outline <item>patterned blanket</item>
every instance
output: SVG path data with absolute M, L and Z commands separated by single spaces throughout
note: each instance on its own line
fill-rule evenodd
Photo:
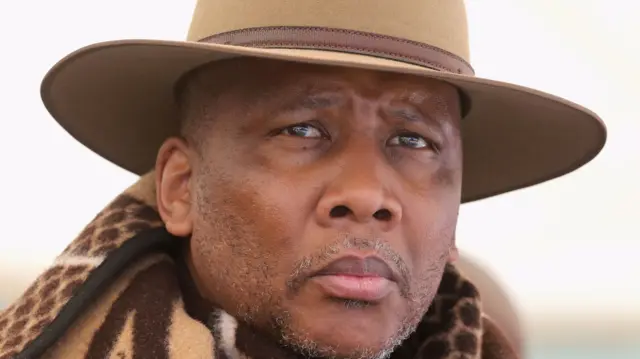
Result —
M 184 293 L 175 254 L 179 240 L 166 231 L 156 209 L 154 174 L 150 173 L 120 195 L 101 212 L 13 304 L 0 313 L 0 359 L 20 358 L 76 359 L 97 358 L 124 359 L 135 358 L 174 359 L 225 359 L 248 358 L 235 345 L 237 324 L 234 318 L 221 310 L 213 310 L 205 320 L 195 318 L 184 306 Z M 450 264 L 446 270 L 435 300 L 415 332 L 393 353 L 391 358 L 405 358 L 516 359 L 516 355 L 498 328 L 483 312 L 476 288 Z

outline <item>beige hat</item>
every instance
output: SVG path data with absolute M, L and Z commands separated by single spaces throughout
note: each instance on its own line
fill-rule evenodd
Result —
M 470 109 L 463 122 L 464 166 L 462 201 L 468 202 L 533 185 L 573 171 L 594 158 L 605 144 L 606 128 L 595 114 L 580 106 L 554 96 L 523 87 L 476 77 L 470 65 L 466 14 L 464 0 L 198 0 L 187 41 L 125 40 L 100 43 L 80 49 L 57 63 L 44 78 L 41 91 L 44 103 L 51 114 L 73 137 L 98 154 L 127 170 L 142 174 L 153 167 L 157 150 L 167 137 L 178 134 L 178 122 L 174 89 L 176 83 L 185 73 L 208 62 L 245 56 L 403 73 L 446 81 L 456 86 L 469 98 Z

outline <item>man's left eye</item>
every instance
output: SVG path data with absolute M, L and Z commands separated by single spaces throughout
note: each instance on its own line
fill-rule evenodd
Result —
M 421 136 L 414 134 L 404 134 L 402 135 L 398 135 L 393 137 L 389 140 L 388 144 L 394 146 L 403 146 L 416 149 L 430 148 L 434 147 L 432 143 Z

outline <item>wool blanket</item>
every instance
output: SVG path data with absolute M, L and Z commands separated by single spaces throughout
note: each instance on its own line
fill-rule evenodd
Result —
M 213 310 L 206 320 L 192 316 L 186 308 L 174 253 L 178 239 L 167 232 L 158 214 L 155 199 L 154 172 L 141 178 L 104 208 L 15 302 L 0 313 L 0 359 L 44 358 L 49 359 L 135 359 L 142 358 L 165 359 L 251 359 L 236 346 L 237 321 L 223 310 Z M 513 359 L 517 357 L 508 341 L 489 317 L 483 312 L 477 289 L 457 271 L 453 265 L 448 265 L 433 303 L 414 333 L 392 354 L 391 358 L 470 359 Z

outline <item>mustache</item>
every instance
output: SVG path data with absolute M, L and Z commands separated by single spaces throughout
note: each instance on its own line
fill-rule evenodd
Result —
M 351 249 L 364 250 L 371 250 L 376 255 L 385 261 L 398 276 L 398 286 L 403 297 L 408 298 L 409 294 L 410 273 L 408 267 L 403 259 L 387 242 L 380 238 L 369 238 L 359 237 L 348 233 L 338 237 L 335 241 L 326 245 L 313 254 L 304 257 L 295 263 L 294 269 L 287 283 L 287 289 L 291 295 L 295 295 L 311 276 L 336 259 L 341 256 L 341 252 Z

